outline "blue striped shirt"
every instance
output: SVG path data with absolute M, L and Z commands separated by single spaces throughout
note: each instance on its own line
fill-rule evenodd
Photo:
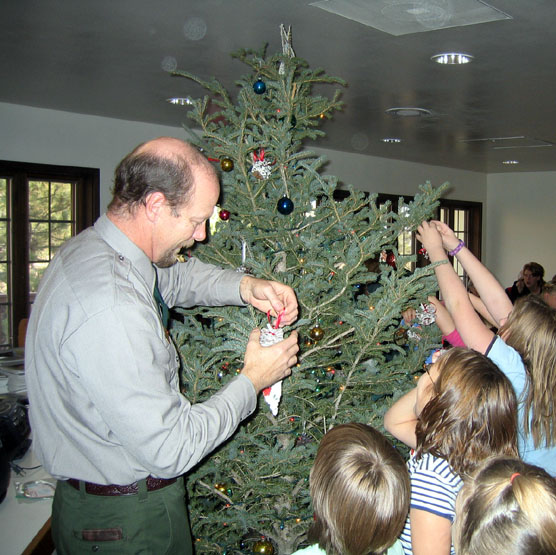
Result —
M 457 494 L 463 483 L 461 479 L 452 469 L 447 461 L 427 453 L 418 460 L 412 454 L 407 464 L 411 481 L 411 496 L 410 507 L 432 513 L 453 522 L 455 514 L 455 502 Z M 400 537 L 405 555 L 412 555 L 410 519 L 408 515 L 403 531 Z M 452 545 L 451 554 L 455 553 Z

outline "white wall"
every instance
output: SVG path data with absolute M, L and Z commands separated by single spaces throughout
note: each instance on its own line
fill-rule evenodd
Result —
M 544 265 L 550 278 L 556 271 L 554 240 L 556 233 L 556 172 L 503 174 L 486 174 L 315 148 L 315 152 L 326 156 L 329 160 L 325 173 L 337 176 L 342 182 L 363 190 L 403 195 L 414 195 L 418 185 L 429 180 L 435 187 L 447 181 L 452 185 L 444 197 L 461 200 L 483 202 L 483 259 L 487 265 L 504 284 L 511 284 L 517 272 L 524 262 L 534 260 Z M 99 168 L 101 183 L 101 210 L 104 210 L 110 199 L 114 169 L 123 156 L 138 144 L 146 140 L 163 135 L 185 138 L 185 133 L 179 125 L 171 127 L 0 103 L 0 159 L 38 163 L 81 166 Z
M 488 174 L 487 196 L 488 216 L 485 241 L 488 254 L 485 262 L 501 282 L 511 286 L 523 264 L 532 261 L 539 262 L 545 269 L 545 279 L 551 279 L 556 272 L 556 172 L 542 172 L 528 173 L 520 173 Z
M 99 168 L 100 172 L 101 188 L 101 213 L 111 199 L 114 170 L 121 159 L 136 146 L 145 141 L 162 135 L 185 138 L 185 132 L 178 126 L 172 127 L 43 109 L 4 103 L 0 103 L 0 159 L 14 161 Z
M 324 173 L 337 176 L 345 184 L 351 184 L 357 189 L 378 193 L 388 193 L 398 195 L 414 195 L 418 190 L 418 185 L 430 181 L 433 186 L 439 186 L 446 182 L 450 184 L 449 189 L 443 194 L 444 198 L 478 202 L 486 202 L 486 174 L 449 168 L 355 154 L 311 147 L 317 154 L 326 156 L 329 160 Z

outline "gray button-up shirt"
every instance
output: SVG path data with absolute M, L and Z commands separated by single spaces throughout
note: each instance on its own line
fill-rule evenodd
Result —
M 167 339 L 153 296 L 155 273 L 148 257 L 104 215 L 93 226 L 67 242 L 56 255 L 46 271 L 31 313 L 25 347 L 25 365 L 34 451 L 48 472 L 58 479 L 75 478 L 101 484 L 130 484 L 149 475 L 166 478 L 181 475 L 232 434 L 241 420 L 253 412 L 256 405 L 256 392 L 250 380 L 241 374 L 206 402 L 193 405 L 179 392 L 178 357 L 174 344 Z M 169 306 L 226 305 L 243 305 L 239 292 L 240 273 L 215 267 L 193 259 L 158 271 L 160 291 Z

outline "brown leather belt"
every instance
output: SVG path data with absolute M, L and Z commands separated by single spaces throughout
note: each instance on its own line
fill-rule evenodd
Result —
M 134 495 L 138 493 L 139 487 L 137 482 L 127 485 L 118 485 L 112 484 L 108 485 L 104 485 L 87 482 L 84 482 L 85 492 L 93 495 L 104 496 L 117 496 Z M 165 479 L 148 476 L 146 480 L 147 491 L 156 491 L 176 482 L 178 478 Z M 78 491 L 80 488 L 80 480 L 70 478 L 66 482 Z

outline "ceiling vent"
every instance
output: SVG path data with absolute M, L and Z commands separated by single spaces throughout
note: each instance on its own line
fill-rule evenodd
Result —
M 371 3 L 367 0 L 320 0 L 309 3 L 312 6 L 376 29 L 395 36 L 441 29 L 512 19 L 511 16 L 479 0 L 375 0 Z
M 510 136 L 508 137 L 496 137 L 472 139 L 461 140 L 462 143 L 486 143 L 491 148 L 496 150 L 511 149 L 536 148 L 549 147 L 553 146 L 552 142 L 531 138 L 524 136 Z

